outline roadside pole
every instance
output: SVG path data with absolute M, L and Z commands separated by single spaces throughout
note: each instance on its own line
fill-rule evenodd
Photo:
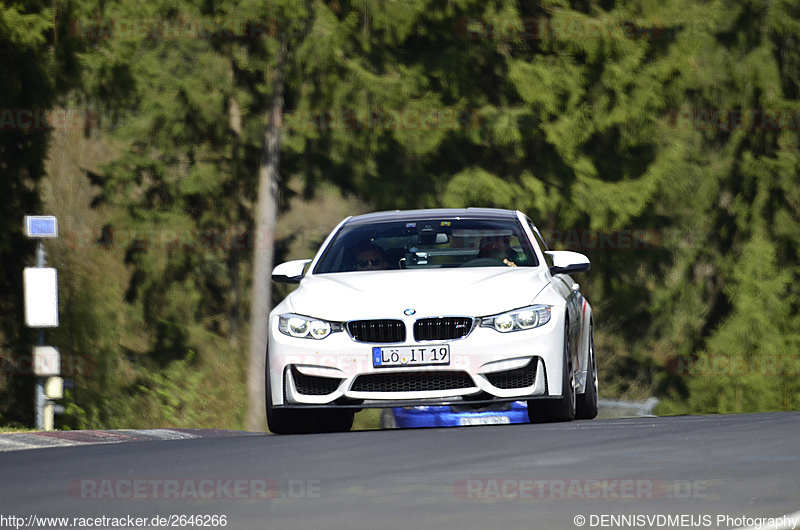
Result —
M 36 430 L 43 430 L 44 426 L 44 406 L 45 402 L 44 387 L 44 378 L 37 373 L 36 378 Z M 44 268 L 46 264 L 44 245 L 42 239 L 38 239 L 36 252 L 37 262 L 37 268 Z M 44 346 L 44 328 L 38 328 L 38 337 L 37 346 Z
M 58 222 L 54 216 L 24 216 L 25 236 L 37 240 L 36 267 L 26 267 L 23 276 L 25 296 L 25 317 L 27 327 L 38 328 L 38 340 L 33 349 L 32 364 L 35 377 L 35 418 L 37 430 L 53 430 L 54 404 L 47 398 L 57 398 L 63 396 L 63 385 L 60 379 L 60 355 L 55 348 L 45 346 L 44 329 L 58 327 L 58 294 L 56 269 L 46 267 L 46 258 L 43 239 L 58 237 Z M 46 386 L 51 390 L 47 393 Z

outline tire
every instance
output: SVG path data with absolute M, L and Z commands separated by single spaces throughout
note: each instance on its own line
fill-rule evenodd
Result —
M 311 417 L 312 432 L 319 433 L 348 432 L 352 428 L 355 412 L 344 409 L 335 410 L 323 409 L 317 409 L 310 411 Z
M 300 434 L 346 432 L 351 429 L 355 414 L 346 410 L 308 410 L 276 409 L 272 408 L 267 410 L 267 419 L 270 432 L 277 434 Z
M 555 399 L 536 399 L 527 401 L 529 421 L 533 423 L 567 422 L 576 418 L 576 397 L 574 383 L 574 369 L 569 348 L 569 328 L 567 323 L 564 334 L 564 366 L 562 372 L 562 397 Z
M 266 395 L 266 415 L 269 431 L 275 434 L 297 434 L 311 432 L 310 427 L 310 418 L 301 414 L 309 411 L 298 411 L 286 409 L 277 409 L 272 406 L 271 390 L 268 359 L 267 359 L 265 391 Z
M 319 409 L 285 409 L 273 407 L 270 388 L 269 366 L 267 360 L 265 389 L 266 395 L 266 413 L 268 428 L 273 434 L 299 434 L 339 432 L 345 432 L 351 429 L 355 413 L 346 409 L 339 410 Z
M 576 419 L 594 419 L 598 413 L 598 386 L 596 362 L 593 339 L 593 329 L 590 329 L 589 346 L 587 369 L 586 382 L 584 386 L 584 393 L 577 396 Z

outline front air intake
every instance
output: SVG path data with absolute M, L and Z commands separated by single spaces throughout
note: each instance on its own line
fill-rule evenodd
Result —
M 296 390 L 299 394 L 315 396 L 331 394 L 337 390 L 341 382 L 341 379 L 306 375 L 301 373 L 296 369 L 291 370 Z
M 378 343 L 396 343 L 405 341 L 406 333 L 403 321 L 390 319 L 382 319 L 378 320 L 367 320 L 351 321 L 347 323 L 347 328 L 350 335 L 353 339 L 359 342 Z
M 450 340 L 463 338 L 469 334 L 473 328 L 474 320 L 469 317 L 438 317 L 434 318 L 426 318 L 417 320 L 414 326 L 414 337 L 416 341 Z
M 464 372 L 412 372 L 385 374 L 372 374 L 357 376 L 350 390 L 356 392 L 414 392 L 437 391 L 463 389 L 476 387 L 470 376 Z
M 493 386 L 502 389 L 510 389 L 530 387 L 535 384 L 538 361 L 538 357 L 534 357 L 529 363 L 521 368 L 485 374 L 485 376 Z

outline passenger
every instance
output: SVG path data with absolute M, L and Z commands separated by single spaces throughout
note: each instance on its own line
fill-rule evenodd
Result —
M 508 266 L 516 267 L 517 253 L 511 247 L 510 236 L 488 236 L 481 239 L 479 246 L 479 253 L 478 258 L 493 258 L 501 261 Z

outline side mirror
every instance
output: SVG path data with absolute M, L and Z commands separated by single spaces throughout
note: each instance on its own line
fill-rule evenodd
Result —
M 273 269 L 272 276 L 272 280 L 278 283 L 295 284 L 300 283 L 302 277 L 303 279 L 305 266 L 313 260 L 310 259 L 304 259 L 300 260 L 294 260 L 280 264 Z
M 551 274 L 566 274 L 584 272 L 589 271 L 591 266 L 589 259 L 584 255 L 580 253 L 571 251 L 548 251 L 547 254 L 552 260 L 553 264 L 549 267 Z

